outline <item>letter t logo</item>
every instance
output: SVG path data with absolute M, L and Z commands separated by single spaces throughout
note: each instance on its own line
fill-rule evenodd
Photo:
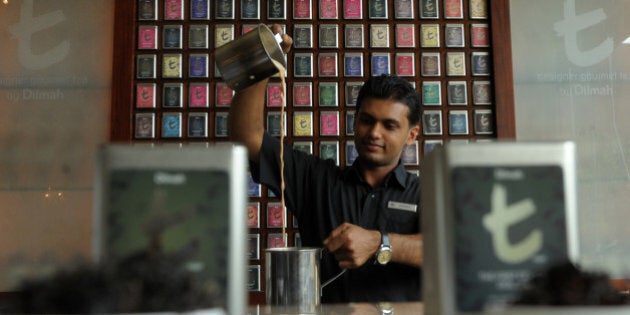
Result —
M 33 34 L 51 27 L 65 20 L 65 16 L 61 10 L 56 11 L 41 15 L 37 17 L 33 17 L 33 0 L 23 0 L 20 17 L 20 22 L 9 27 L 9 31 L 18 39 L 18 51 L 19 61 L 22 66 L 28 69 L 40 70 L 48 67 L 63 60 L 68 54 L 70 49 L 70 45 L 66 40 L 55 47 L 44 53 L 38 55 L 34 54 L 31 45 Z
M 569 60 L 576 65 L 582 67 L 590 66 L 601 62 L 612 54 L 614 46 L 612 38 L 608 37 L 599 45 L 589 51 L 579 51 L 577 40 L 577 33 L 582 30 L 595 25 L 606 19 L 606 15 L 602 9 L 594 10 L 590 12 L 579 15 L 576 14 L 575 0 L 566 0 L 564 4 L 564 20 L 555 23 L 554 28 L 559 36 L 564 36 L 565 49 Z
M 537 252 L 542 248 L 543 238 L 543 233 L 539 230 L 533 230 L 522 242 L 515 244 L 511 244 L 508 235 L 508 231 L 511 226 L 526 219 L 536 212 L 536 208 L 531 199 L 527 199 L 508 205 L 506 187 L 495 183 L 491 197 L 491 213 L 484 216 L 483 221 L 484 227 L 490 232 L 495 253 L 501 261 L 514 264 L 522 262 L 526 260 Z

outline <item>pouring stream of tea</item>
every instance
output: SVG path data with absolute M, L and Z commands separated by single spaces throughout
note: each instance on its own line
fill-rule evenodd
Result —
M 282 234 L 283 244 L 288 247 L 286 232 L 285 221 L 286 217 L 285 208 L 285 190 L 284 167 L 284 138 L 285 134 L 284 119 L 284 112 L 286 104 L 286 89 L 285 74 L 286 70 L 282 63 L 277 61 L 272 58 L 271 60 L 279 72 L 279 76 L 281 81 L 281 97 L 280 122 L 280 149 L 279 153 L 280 157 L 280 173 L 281 183 L 280 187 L 281 191 L 281 204 L 282 214 L 281 218 Z
M 286 90 L 285 73 L 286 69 L 281 63 L 273 59 L 271 59 L 273 63 L 279 71 L 279 75 L 281 82 L 281 98 L 280 121 L 280 156 L 281 196 L 281 205 L 283 213 L 281 220 L 282 230 L 283 244 L 288 247 L 285 230 L 285 220 L 286 216 L 284 215 L 285 207 L 285 195 L 284 190 L 285 190 L 284 167 L 284 134 L 285 136 L 284 127 L 284 113 L 286 102 L 285 94 Z M 318 293 L 321 297 L 323 288 L 345 273 L 348 269 L 343 269 L 321 285 Z

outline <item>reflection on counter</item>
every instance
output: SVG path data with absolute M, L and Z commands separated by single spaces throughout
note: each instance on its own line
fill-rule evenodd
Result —
M 382 303 L 359 303 L 337 304 L 321 304 L 314 314 L 321 315 L 380 315 L 385 314 L 408 315 L 420 315 L 424 314 L 424 307 L 422 302 L 404 302 L 390 303 L 384 302 Z M 262 315 L 283 314 L 287 315 L 296 314 L 304 314 L 296 308 L 293 309 L 289 307 L 283 306 L 253 305 L 249 307 L 246 315 Z
M 614 286 L 609 276 L 601 272 L 595 272 L 583 270 L 578 266 L 568 262 L 554 265 L 543 272 L 531 278 L 529 282 L 521 292 L 514 304 L 525 305 L 615 305 L 628 304 L 629 301 L 627 291 L 620 291 Z
M 625 315 L 630 314 L 630 306 L 582 306 L 578 307 L 554 306 L 512 306 L 514 307 L 490 309 L 482 312 L 472 313 L 461 313 L 459 314 L 478 315 L 528 315 L 533 314 L 556 315 L 591 315 L 595 314 L 618 315 Z M 423 302 L 400 302 L 388 304 L 388 308 L 379 308 L 379 305 L 370 303 L 328 304 L 323 304 L 318 312 L 312 315 L 383 315 L 387 314 L 396 315 L 425 315 Z M 257 305 L 258 306 L 250 306 L 246 315 L 274 315 L 278 314 L 287 315 L 295 315 L 304 313 L 292 312 L 287 312 L 286 309 L 278 309 L 273 307 Z M 425 314 L 428 315 L 439 315 L 437 314 Z
M 15 291 L 1 298 L 0 303 L 0 313 L 35 313 L 78 314 L 130 312 L 149 312 L 166 311 L 179 312 L 198 309 L 213 308 L 224 305 L 224 291 L 218 285 L 210 286 L 201 284 L 196 274 L 181 267 L 182 259 L 176 255 L 168 255 L 155 251 L 144 251 L 130 255 L 117 264 L 91 265 L 83 265 L 59 271 L 52 276 L 25 280 Z
M 130 295 L 119 295 L 119 301 L 134 302 L 112 310 L 121 311 L 130 310 L 187 312 L 185 310 L 203 309 L 194 312 L 201 314 L 224 314 L 216 309 L 204 309 L 217 304 L 212 302 L 211 296 L 200 294 L 204 291 L 193 287 L 183 290 L 188 279 L 183 273 L 173 275 L 172 260 L 164 256 L 139 255 L 136 259 L 129 260 L 125 268 L 121 268 L 118 273 L 99 271 L 87 268 L 64 273 L 46 281 L 40 281 L 31 286 L 31 300 L 23 300 L 30 303 L 33 297 L 46 297 L 50 303 L 69 302 L 65 305 L 48 305 L 43 308 L 35 309 L 36 304 L 29 304 L 28 313 L 89 313 L 95 310 L 105 311 L 104 305 L 96 303 L 113 302 L 108 296 L 107 289 L 117 288 L 120 294 L 124 288 L 129 288 L 143 284 L 148 285 L 155 284 L 164 289 L 155 291 L 145 290 L 147 294 L 141 297 Z M 630 314 L 630 307 L 627 292 L 620 291 L 610 284 L 608 276 L 603 273 L 583 270 L 571 263 L 557 265 L 531 279 L 529 285 L 522 293 L 518 305 L 496 306 L 482 312 L 466 314 L 510 315 L 533 314 L 567 315 L 618 314 Z M 407 315 L 423 315 L 425 307 L 423 302 L 406 302 L 388 303 L 373 303 L 321 304 L 309 315 L 380 315 L 384 314 Z M 246 315 L 303 314 L 298 307 L 259 305 L 252 305 L 247 308 Z M 0 313 L 21 312 L 27 309 L 7 309 L 5 305 L 0 305 Z M 146 271 L 134 277 L 130 277 L 129 269 Z M 113 276 L 108 281 L 102 282 L 106 275 Z M 185 285 L 177 287 L 178 283 Z

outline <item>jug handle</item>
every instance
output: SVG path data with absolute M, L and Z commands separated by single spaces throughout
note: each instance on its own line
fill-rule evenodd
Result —
M 320 289 L 320 297 L 322 296 L 323 292 L 323 288 L 338 278 L 342 275 L 348 270 L 346 269 L 342 269 L 341 271 L 328 280 L 321 284 Z
M 323 288 L 338 278 L 345 273 L 347 269 L 342 269 L 342 270 L 331 278 L 326 281 L 322 284 L 321 284 L 319 292 L 320 297 L 322 296 L 323 292 Z M 325 247 L 320 251 L 320 260 L 322 259 L 324 255 L 330 253 Z
M 281 33 L 277 33 L 273 35 L 275 36 L 274 37 L 276 41 L 279 44 L 277 45 L 281 45 L 281 44 L 283 40 L 281 36 L 283 35 Z

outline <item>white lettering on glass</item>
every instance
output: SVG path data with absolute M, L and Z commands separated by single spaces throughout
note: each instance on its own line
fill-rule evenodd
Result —
M 50 12 L 33 18 L 33 0 L 23 0 L 21 5 L 20 22 L 9 26 L 9 30 L 18 40 L 18 56 L 20 64 L 27 69 L 38 70 L 46 68 L 63 60 L 68 54 L 70 49 L 70 45 L 68 41 L 64 41 L 46 52 L 38 55 L 33 52 L 31 44 L 33 34 L 52 27 L 65 20 L 65 16 L 61 10 Z
M 578 16 L 576 10 L 575 0 L 566 0 L 564 3 L 564 20 L 558 22 L 554 24 L 554 28 L 559 36 L 563 36 L 566 53 L 569 60 L 574 64 L 581 67 L 591 66 L 604 60 L 612 54 L 614 47 L 614 43 L 612 38 L 608 37 L 596 47 L 588 51 L 582 51 L 578 48 L 577 37 L 578 32 L 585 29 L 600 23 L 608 18 L 602 8 L 582 14 Z

